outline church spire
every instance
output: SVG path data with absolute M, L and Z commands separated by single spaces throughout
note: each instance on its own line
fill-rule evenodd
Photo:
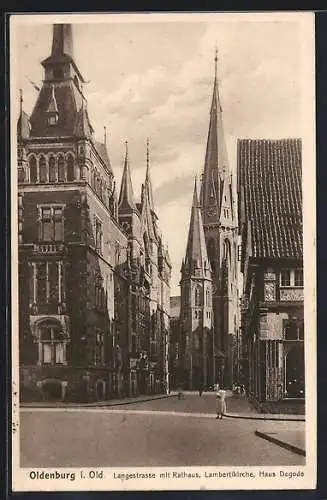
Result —
M 201 202 L 203 213 L 204 224 L 217 222 L 220 216 L 223 181 L 229 176 L 229 168 L 226 144 L 224 134 L 222 108 L 219 95 L 218 72 L 218 53 L 216 48 L 214 60 L 215 70 L 212 100 L 210 112 L 210 118 L 205 160 L 203 176 L 202 175 L 201 198 Z
M 196 269 L 200 270 L 199 278 L 205 276 L 209 266 L 204 232 L 201 212 L 198 199 L 197 180 L 195 177 L 193 197 L 188 237 L 185 260 L 185 268 L 193 275 Z
M 118 206 L 120 210 L 126 210 L 124 209 L 132 210 L 136 209 L 131 178 L 130 168 L 128 154 L 128 143 L 129 142 L 125 141 L 125 154 L 124 167 L 121 184 L 121 188 L 120 193 Z
M 150 176 L 150 158 L 149 160 L 150 154 L 150 142 L 149 138 L 147 138 L 146 149 L 146 168 L 145 189 L 145 193 L 148 197 L 149 205 L 151 210 L 154 211 L 154 207 L 153 194 L 152 184 Z
M 72 28 L 72 24 L 53 24 L 53 36 L 51 56 L 53 59 L 62 57 L 64 55 L 74 59 Z

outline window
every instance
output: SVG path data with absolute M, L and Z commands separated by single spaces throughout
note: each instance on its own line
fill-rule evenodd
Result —
M 37 162 L 35 157 L 33 156 L 32 156 L 29 161 L 30 177 L 30 182 L 32 183 L 36 183 L 37 181 Z
M 197 286 L 195 289 L 195 306 L 201 306 L 202 304 L 201 297 L 202 299 L 201 294 L 201 287 Z
M 44 206 L 40 208 L 40 232 L 39 237 L 41 241 L 46 242 L 56 242 L 63 241 L 64 235 L 64 224 L 63 211 L 65 209 L 61 206 Z
M 304 340 L 304 322 L 303 320 L 291 319 L 287 319 L 289 320 L 284 320 L 284 336 L 285 340 L 291 341 L 298 340 Z
M 46 160 L 44 156 L 41 156 L 39 160 L 39 166 L 40 182 L 44 182 L 43 183 L 47 182 L 47 169 Z
M 99 364 L 103 365 L 104 363 L 104 333 L 100 330 L 96 330 L 96 336 L 95 355 L 95 364 Z
M 102 309 L 105 307 L 105 294 L 103 286 L 103 279 L 101 275 L 100 274 L 96 274 L 95 279 L 95 304 L 97 308 Z
M 56 324 L 48 323 L 43 323 L 38 327 L 39 339 L 39 362 L 42 364 L 64 364 L 66 360 L 65 344 L 64 339 L 63 333 L 60 325 Z
M 48 119 L 48 124 L 51 125 L 55 125 L 58 121 L 58 115 L 57 113 L 55 114 L 51 114 Z
M 58 181 L 60 182 L 64 182 L 65 180 L 65 161 L 63 156 L 61 154 L 58 158 Z
M 295 269 L 294 274 L 294 285 L 297 287 L 303 287 L 303 269 Z
M 74 181 L 75 177 L 74 170 L 74 157 L 71 155 L 69 155 L 67 159 L 67 181 Z
M 95 224 L 95 237 L 96 249 L 99 253 L 103 254 L 102 253 L 103 235 L 102 224 L 98 219 L 96 219 Z
M 54 261 L 44 261 L 36 263 L 36 289 L 37 293 L 36 298 L 38 304 L 47 303 L 59 303 L 61 298 L 62 290 L 62 285 L 61 281 L 62 277 L 62 262 Z
M 56 182 L 57 180 L 56 161 L 55 157 L 54 156 L 50 156 L 49 161 L 49 181 L 52 182 Z
M 291 286 L 290 275 L 290 270 L 284 270 L 281 272 L 280 281 L 280 285 L 283 287 L 287 287 Z

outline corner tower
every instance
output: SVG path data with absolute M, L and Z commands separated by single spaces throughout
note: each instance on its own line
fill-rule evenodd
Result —
M 215 72 L 208 134 L 204 167 L 201 186 L 201 207 L 207 251 L 212 271 L 213 287 L 214 345 L 215 349 L 215 379 L 222 384 L 231 384 L 233 380 L 233 371 L 236 360 L 233 350 L 237 327 L 237 222 L 235 208 L 235 200 L 232 176 L 229 164 L 223 124 L 223 113 L 219 93 L 217 65 L 218 61 L 217 50 L 215 56 Z

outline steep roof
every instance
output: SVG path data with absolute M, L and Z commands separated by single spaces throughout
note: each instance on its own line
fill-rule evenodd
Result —
M 241 205 L 243 206 L 245 221 L 250 221 L 250 239 L 252 251 L 252 256 L 270 258 L 303 258 L 302 191 L 302 176 L 301 139 L 261 140 L 243 139 L 238 141 L 238 182 L 241 195 Z
M 29 137 L 30 133 L 30 125 L 29 116 L 22 110 L 19 117 L 17 124 L 17 136 L 18 140 L 21 139 L 25 139 Z

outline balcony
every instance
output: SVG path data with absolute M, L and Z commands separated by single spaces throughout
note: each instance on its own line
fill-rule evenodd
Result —
M 60 243 L 41 243 L 39 244 L 34 244 L 33 247 L 33 252 L 39 254 L 54 255 L 58 254 L 62 254 L 64 251 L 64 244 Z

